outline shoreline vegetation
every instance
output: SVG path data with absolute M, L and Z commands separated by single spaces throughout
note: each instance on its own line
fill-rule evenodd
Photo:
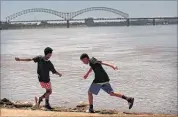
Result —
M 63 29 L 67 27 L 65 26 L 34 26 L 36 27 L 30 26 L 19 26 L 21 27 L 16 27 L 4 28 L 0 28 L 0 30 L 17 30 L 32 29 L 41 29 L 39 30 L 44 29 Z M 83 28 L 98 27 L 128 27 L 126 26 L 118 26 L 114 25 L 108 26 L 92 26 L 80 25 L 78 26 L 70 26 L 70 28 Z M 155 25 L 157 26 L 161 26 L 174 25 L 178 25 L 176 24 L 168 24 L 166 25 Z M 153 26 L 151 25 L 132 25 L 132 27 L 135 26 Z
M 42 21 L 37 23 L 33 22 L 16 22 L 12 23 L 8 22 L 4 22 L 0 21 L 1 27 L 0 25 L 0 30 L 18 29 L 36 29 L 53 28 L 68 28 L 87 27 L 102 27 L 121 26 L 148 26 L 155 25 L 153 26 L 160 25 L 177 25 L 178 21 L 177 16 L 176 18 L 170 19 L 163 19 L 157 20 L 159 19 L 152 21 L 154 20 L 144 19 L 138 19 L 140 18 L 133 20 L 135 21 L 106 21 L 100 22 L 102 21 L 96 22 L 95 23 L 93 18 L 84 19 L 86 20 L 83 22 L 71 22 L 67 24 L 63 22 L 64 23 L 55 22 L 51 23 L 46 21 Z
M 133 117 L 143 117 L 141 116 L 148 117 L 178 117 L 178 115 L 161 114 L 145 113 L 134 113 L 124 112 L 120 112 L 116 110 L 96 110 L 96 113 L 87 113 L 85 112 L 88 107 L 88 104 L 84 102 L 80 102 L 75 108 L 57 107 L 54 107 L 54 109 L 50 111 L 45 109 L 42 105 L 40 108 L 41 109 L 38 109 L 34 108 L 34 104 L 32 102 L 22 101 L 11 101 L 5 98 L 0 100 L 0 105 L 1 111 L 0 115 L 3 116 L 45 116 L 67 116 L 84 117 L 91 116 L 96 117 L 94 116 L 107 117 L 123 117 L 121 116 L 128 117 L 126 116 Z

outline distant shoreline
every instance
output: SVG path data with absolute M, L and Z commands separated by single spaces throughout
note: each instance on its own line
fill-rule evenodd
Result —
M 64 26 L 24 26 L 20 27 L 6 28 L 2 29 L 2 27 L 0 30 L 14 30 L 29 29 L 50 29 L 48 28 L 53 29 L 58 29 L 56 28 L 60 29 L 67 28 Z M 128 26 L 122 25 L 124 26 L 110 25 L 105 25 L 101 26 L 103 25 L 99 26 L 85 26 L 87 25 L 73 26 L 71 24 L 70 28 L 84 28 L 82 27 L 89 28 L 93 27 L 91 28 L 96 27 L 126 27 Z M 163 26 L 174 25 L 178 25 L 176 24 L 160 24 L 158 25 L 153 25 L 156 26 Z M 130 25 L 129 27 L 132 26 L 130 27 L 137 26 L 154 26 L 152 25 Z

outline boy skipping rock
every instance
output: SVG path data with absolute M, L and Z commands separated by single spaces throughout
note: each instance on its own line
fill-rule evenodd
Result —
M 84 78 L 85 80 L 92 71 L 93 70 L 95 74 L 95 78 L 92 83 L 89 89 L 88 94 L 89 106 L 90 104 L 89 110 L 88 108 L 87 112 L 92 113 L 94 113 L 93 104 L 93 94 L 97 95 L 99 93 L 100 89 L 102 89 L 111 96 L 119 97 L 120 98 L 124 99 L 128 102 L 129 106 L 129 109 L 131 109 L 133 105 L 134 101 L 134 98 L 125 96 L 125 95 L 119 93 L 115 93 L 112 88 L 109 82 L 110 80 L 107 74 L 103 68 L 102 65 L 105 65 L 110 67 L 114 69 L 115 70 L 119 69 L 118 68 L 113 66 L 114 65 L 110 65 L 106 63 L 101 62 L 103 61 L 98 61 L 95 57 L 89 58 L 89 56 L 85 53 L 80 56 L 80 60 L 85 64 L 89 64 L 91 68 L 89 70 L 86 74 L 85 76 L 84 74 Z
M 59 75 L 61 78 L 62 74 L 61 74 L 55 70 L 54 66 L 53 65 L 50 60 L 49 60 L 52 55 L 52 51 L 53 51 L 50 47 L 46 47 L 48 48 L 45 48 L 44 53 L 46 55 L 42 56 L 37 56 L 31 59 L 31 58 L 26 59 L 16 58 L 14 59 L 17 61 L 33 61 L 38 64 L 37 71 L 38 77 L 41 87 L 45 89 L 46 91 L 40 98 L 39 96 L 39 100 L 37 97 L 35 97 L 36 105 L 39 109 L 40 104 L 43 100 L 45 97 L 45 108 L 48 109 L 54 109 L 50 106 L 49 99 L 50 94 L 51 96 L 52 90 L 50 79 L 49 73 L 50 71 L 54 74 Z

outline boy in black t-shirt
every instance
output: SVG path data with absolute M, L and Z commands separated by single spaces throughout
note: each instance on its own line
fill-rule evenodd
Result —
M 119 97 L 128 101 L 129 107 L 129 109 L 131 109 L 133 105 L 134 102 L 134 98 L 130 97 L 128 97 L 119 93 L 115 93 L 112 88 L 109 82 L 110 80 L 107 74 L 103 68 L 102 65 L 105 65 L 110 67 L 114 69 L 114 70 L 118 70 L 118 68 L 113 66 L 114 65 L 110 65 L 102 62 L 103 61 L 98 61 L 95 57 L 89 58 L 89 56 L 85 53 L 80 56 L 80 60 L 85 64 L 89 64 L 91 68 L 89 70 L 86 74 L 85 76 L 84 74 L 84 78 L 85 80 L 92 71 L 93 70 L 95 74 L 95 77 L 89 89 L 88 94 L 89 106 L 90 104 L 89 110 L 88 108 L 87 112 L 92 113 L 94 113 L 93 106 L 93 97 L 92 93 L 93 94 L 97 95 L 99 93 L 100 89 L 102 89 L 111 96 Z
M 52 51 L 53 51 L 50 47 L 46 47 L 48 48 L 45 48 L 44 52 L 45 56 L 37 56 L 31 59 L 32 58 L 26 59 L 15 58 L 16 61 L 33 61 L 38 64 L 37 71 L 38 77 L 41 87 L 46 89 L 46 91 L 40 98 L 39 96 L 39 100 L 36 96 L 35 98 L 36 104 L 38 108 L 40 104 L 43 100 L 45 97 L 45 108 L 49 109 L 53 109 L 52 108 L 49 103 L 49 96 L 51 95 L 52 91 L 52 89 L 50 79 L 49 73 L 50 71 L 54 74 L 59 75 L 61 78 L 62 74 L 61 74 L 55 70 L 54 66 L 53 65 L 50 60 L 49 60 L 52 55 Z

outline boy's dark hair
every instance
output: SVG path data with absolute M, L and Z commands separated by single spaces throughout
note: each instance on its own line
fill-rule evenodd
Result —
M 46 55 L 50 53 L 52 53 L 53 49 L 49 47 L 46 47 L 44 51 L 45 56 Z
M 84 53 L 80 56 L 80 60 L 82 60 L 84 58 L 88 58 L 89 60 L 89 56 L 85 53 Z

